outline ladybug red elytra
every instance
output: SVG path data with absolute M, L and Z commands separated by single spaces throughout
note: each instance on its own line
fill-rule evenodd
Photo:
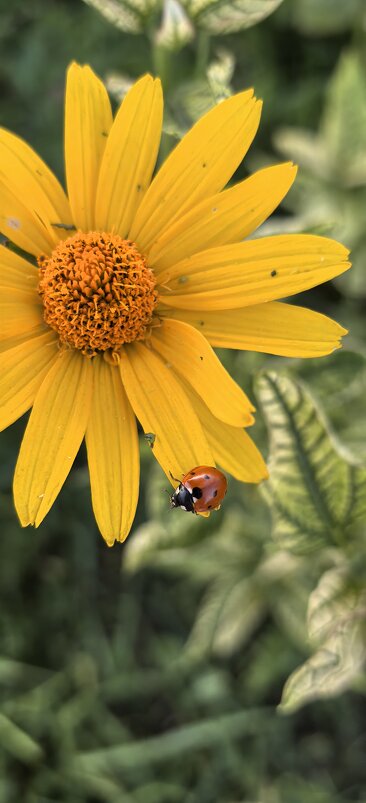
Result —
M 211 511 L 219 509 L 227 491 L 227 481 L 225 475 L 215 467 L 209 466 L 199 466 L 194 468 L 184 475 L 178 486 L 170 498 L 172 508 L 179 507 L 188 512 L 205 516 L 209 516 Z

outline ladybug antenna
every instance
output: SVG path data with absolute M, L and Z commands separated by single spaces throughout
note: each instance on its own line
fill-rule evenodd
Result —
M 180 480 L 175 477 L 174 476 L 170 470 L 169 469 L 169 473 L 171 477 L 175 482 L 180 483 Z

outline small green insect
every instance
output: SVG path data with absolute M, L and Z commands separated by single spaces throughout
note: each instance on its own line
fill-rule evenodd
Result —
M 148 432 L 150 433 L 144 433 L 144 437 L 151 449 L 152 447 L 153 449 L 156 437 L 156 436 L 154 433 Z

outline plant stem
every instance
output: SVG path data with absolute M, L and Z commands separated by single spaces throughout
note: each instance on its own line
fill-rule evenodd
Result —
M 198 78 L 205 74 L 209 58 L 210 50 L 210 38 L 209 34 L 202 30 L 199 30 L 197 38 L 196 60 L 195 67 L 195 77 Z

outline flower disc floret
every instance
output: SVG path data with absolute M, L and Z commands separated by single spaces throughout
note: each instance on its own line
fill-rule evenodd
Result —
M 44 306 L 44 319 L 59 335 L 60 341 L 90 356 L 109 350 L 116 351 L 125 343 L 145 339 L 157 301 L 154 275 L 134 242 L 122 238 L 118 235 L 95 232 L 77 233 L 57 245 L 50 257 L 39 257 L 40 275 L 39 290 Z

